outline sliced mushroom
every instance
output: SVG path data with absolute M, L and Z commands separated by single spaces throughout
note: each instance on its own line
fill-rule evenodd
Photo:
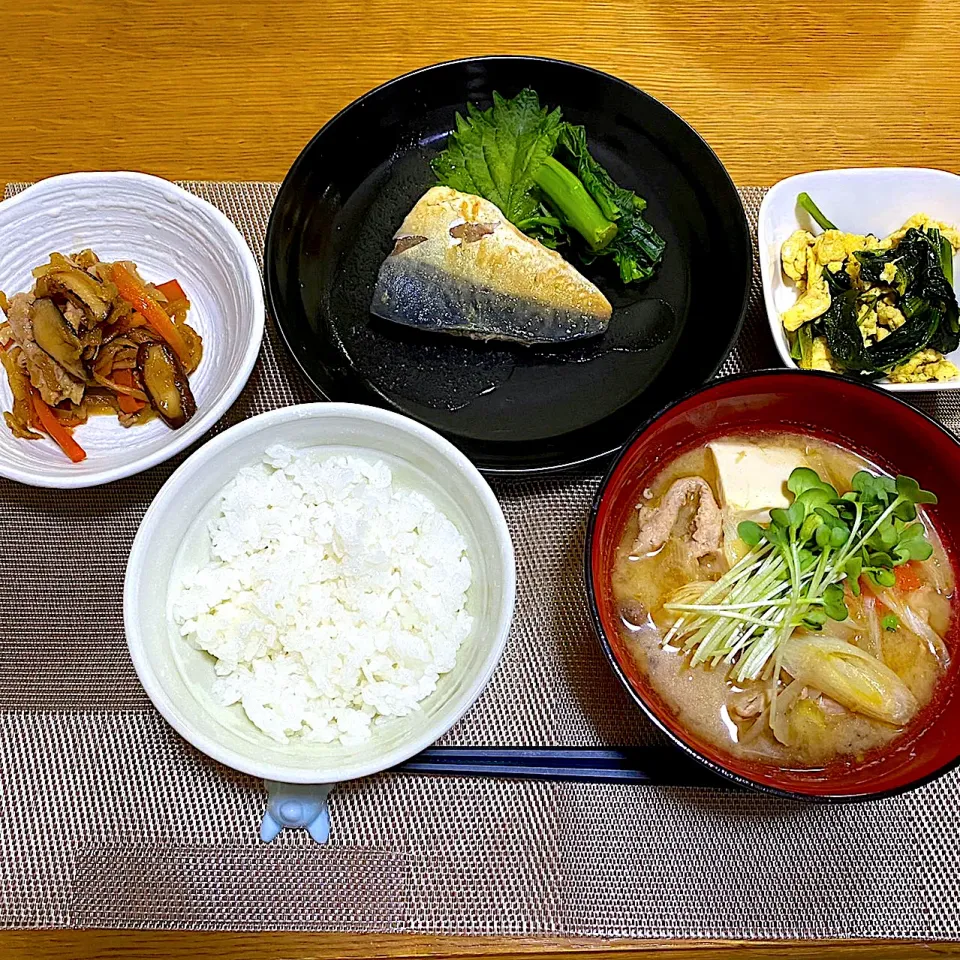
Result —
M 137 359 L 137 370 L 146 393 L 162 419 L 174 430 L 182 426 L 196 413 L 196 404 L 183 368 L 176 355 L 166 343 L 146 343 L 139 347 Z
M 110 312 L 112 298 L 108 289 L 83 270 L 78 269 L 55 270 L 47 274 L 48 281 L 52 281 L 62 288 L 66 294 L 86 308 L 97 323 L 105 320 Z
M 37 345 L 66 371 L 79 380 L 86 380 L 87 374 L 81 361 L 83 345 L 54 302 L 46 297 L 35 301 L 32 307 L 33 334 Z

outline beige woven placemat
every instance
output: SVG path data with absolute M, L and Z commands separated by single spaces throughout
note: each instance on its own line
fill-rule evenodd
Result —
M 333 835 L 329 846 L 317 847 L 301 830 L 264 846 L 257 837 L 265 797 L 260 783 L 211 762 L 179 739 L 154 712 L 129 663 L 122 629 L 121 583 L 129 547 L 143 511 L 178 460 L 131 479 L 91 491 L 53 492 L 0 483 L 0 925 L 388 931 L 447 933 L 759 938 L 868 937 L 960 938 L 960 780 L 955 773 L 908 796 L 857 806 L 806 806 L 733 791 L 438 779 L 388 774 L 338 788 L 332 798 Z M 482 745 L 618 745 L 656 742 L 658 735 L 621 692 L 599 650 L 588 623 L 580 572 L 585 520 L 596 475 L 495 481 L 517 547 L 520 587 L 516 622 L 502 663 L 481 701 L 446 738 L 447 743 Z M 218 429 L 266 409 L 314 399 L 269 326 L 261 358 L 247 388 Z M 188 183 L 186 187 L 217 205 L 239 226 L 259 257 L 275 184 Z M 776 362 L 760 304 L 757 275 L 747 325 L 724 373 Z M 955 428 L 960 426 L 959 401 L 933 398 L 924 407 Z M 754 223 L 762 190 L 741 191 Z

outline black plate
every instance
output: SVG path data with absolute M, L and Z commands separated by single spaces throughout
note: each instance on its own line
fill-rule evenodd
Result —
M 425 423 L 452 439 L 483 470 L 493 473 L 547 471 L 613 453 L 648 414 L 714 375 L 733 343 L 745 312 L 753 267 L 749 233 L 739 194 L 716 155 L 686 123 L 659 102 L 616 78 L 573 63 L 526 57 L 484 57 L 436 65 L 396 79 L 361 97 L 326 124 L 299 156 L 284 181 L 269 221 L 265 251 L 266 285 L 271 310 L 295 360 L 323 398 L 389 407 Z M 428 160 L 443 147 L 456 115 L 470 101 L 486 107 L 494 90 L 511 97 L 528 85 L 537 91 L 543 104 L 562 108 L 565 119 L 586 125 L 592 151 L 616 180 L 648 199 L 648 218 L 668 242 L 664 261 L 654 281 L 627 291 L 602 267 L 582 271 L 603 289 L 615 308 L 608 332 L 602 337 L 557 348 L 529 348 L 414 331 L 373 317 L 368 308 L 378 269 L 404 216 L 434 180 Z

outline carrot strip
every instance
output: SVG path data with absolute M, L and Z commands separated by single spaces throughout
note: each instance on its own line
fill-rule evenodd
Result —
M 924 581 L 917 573 L 913 561 L 905 563 L 894 568 L 894 572 L 896 579 L 896 585 L 899 590 L 904 593 L 912 592 L 922 586 Z
M 73 438 L 67 429 L 60 424 L 52 410 L 42 399 L 36 389 L 31 386 L 31 393 L 34 410 L 42 428 L 58 445 L 73 463 L 78 463 L 86 459 L 86 453 Z
M 173 302 L 179 299 L 187 299 L 186 295 L 179 283 L 175 278 L 164 283 L 156 285 L 156 289 L 163 293 L 166 297 L 168 301 Z
M 187 345 L 180 332 L 160 304 L 150 296 L 145 285 L 119 262 L 114 264 L 111 273 L 111 278 L 116 286 L 121 297 L 136 308 L 144 317 L 153 330 L 171 346 L 181 361 L 187 362 L 190 354 Z
M 134 397 L 118 392 L 117 397 L 118 404 L 122 412 L 130 414 L 138 412 L 146 406 L 145 402 L 140 401 Z M 135 387 L 132 371 L 128 369 L 114 371 L 113 378 L 114 382 L 126 387 L 133 388 Z

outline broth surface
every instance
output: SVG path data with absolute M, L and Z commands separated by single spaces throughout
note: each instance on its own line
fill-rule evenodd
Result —
M 727 569 L 726 563 L 714 556 L 692 561 L 675 534 L 656 553 L 638 558 L 631 553 L 639 528 L 637 511 L 632 512 L 619 546 L 611 582 L 621 613 L 621 633 L 637 664 L 682 726 L 735 757 L 795 768 L 817 768 L 837 758 L 858 759 L 900 737 L 906 729 L 851 711 L 813 689 L 804 688 L 788 714 L 789 743 L 782 743 L 758 714 L 770 700 L 771 681 L 767 679 L 737 683 L 729 677 L 730 664 L 689 666 L 690 655 L 677 645 L 661 643 L 671 621 L 663 606 L 672 592 L 694 580 L 715 580 Z M 864 604 L 874 603 L 881 613 L 887 613 L 866 589 L 858 600 L 846 591 L 850 617 L 842 623 L 830 622 L 823 632 L 852 642 L 879 658 L 903 680 L 922 708 L 930 702 L 946 669 L 928 643 L 901 624 L 894 630 L 871 631 Z M 797 433 L 762 433 L 746 435 L 731 434 L 713 439 L 800 450 L 807 463 L 842 494 L 851 489 L 850 479 L 858 470 L 886 473 L 861 457 L 833 443 Z M 949 628 L 954 580 L 952 566 L 932 525 L 921 515 L 934 555 L 917 566 L 923 586 L 908 595 L 911 609 L 921 611 L 930 625 L 942 638 Z M 643 501 L 654 506 L 677 479 L 697 476 L 707 481 L 719 502 L 718 477 L 713 455 L 705 445 L 678 455 L 643 492 Z M 689 522 L 692 510 L 677 520 L 678 528 Z

